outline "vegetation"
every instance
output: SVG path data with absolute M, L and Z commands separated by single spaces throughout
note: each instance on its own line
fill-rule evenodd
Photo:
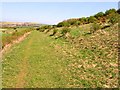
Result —
M 3 87 L 14 88 L 14 87 L 23 88 L 79 88 L 118 88 L 118 70 L 118 47 L 119 49 L 118 42 L 118 29 L 120 25 L 119 13 L 119 10 L 111 9 L 104 12 L 106 13 L 100 12 L 98 13 L 93 16 L 88 17 L 84 17 L 76 19 L 69 19 L 59 23 L 56 25 L 45 25 L 38 28 L 36 28 L 36 30 L 31 32 L 31 33 L 24 41 L 19 44 L 15 45 L 11 48 L 10 52 L 4 55 L 3 60 Z M 14 36 L 14 33 L 10 34 Z M 15 33 L 17 36 L 16 32 Z
M 57 29 L 53 29 L 53 33 L 49 36 L 53 36 L 57 33 Z M 49 31 L 48 29 L 47 32 Z
M 88 19 L 88 22 L 91 23 L 97 22 L 97 20 L 94 16 L 90 16 Z
M 61 31 L 61 33 L 63 37 L 69 32 L 71 31 L 67 28 L 63 28 Z
M 14 29 L 10 28 L 12 29 L 1 31 L 3 32 L 2 35 L 2 48 L 4 48 L 4 46 L 10 43 L 12 43 L 12 41 L 17 39 L 26 33 L 31 31 L 33 29 L 29 28 L 20 28 L 16 29 L 18 28 L 12 28 Z
M 32 31 L 32 33 L 21 43 L 14 46 L 13 45 L 12 52 L 8 53 L 3 59 L 3 87 L 16 88 L 14 87 L 22 88 L 26 87 L 27 88 L 35 88 L 39 87 L 43 88 L 47 87 L 51 87 L 55 88 L 60 87 L 67 87 L 67 85 L 69 73 L 66 72 L 66 65 L 65 58 L 64 58 L 61 50 L 55 46 L 55 45 L 56 41 L 46 35 L 43 34 L 36 31 Z M 24 74 L 21 76 L 22 72 Z M 55 47 L 57 48 L 55 50 L 54 46 Z M 65 76 L 68 75 L 67 77 Z M 19 81 L 18 79 L 19 77 Z
M 93 33 L 98 30 L 102 28 L 101 27 L 99 24 L 95 23 L 94 22 L 91 26 L 90 31 L 90 33 Z
M 106 21 L 112 18 L 110 17 L 114 17 L 114 15 L 117 15 L 118 17 L 119 10 L 116 11 L 115 9 L 109 9 L 111 10 L 107 10 L 105 13 L 101 12 L 98 13 L 92 16 L 88 17 L 85 18 L 85 17 L 80 18 L 76 19 L 69 19 L 59 23 L 58 24 L 57 26 L 60 27 L 68 26 L 67 27 L 72 25 L 76 26 L 77 25 L 81 25 L 90 23 L 94 23 L 98 22 L 99 23 L 103 23 L 108 22 Z M 114 23 L 114 20 L 110 20 L 113 21 Z M 115 16 L 115 17 L 116 17 L 117 16 Z
M 114 25 L 114 24 L 119 22 L 120 18 L 119 14 L 114 14 L 110 17 L 109 21 L 110 23 Z
M 108 16 L 113 14 L 117 12 L 116 11 L 115 9 L 108 9 L 110 10 L 106 10 L 105 15 L 107 16 L 108 14 Z
M 97 19 L 99 19 L 99 18 L 104 16 L 104 13 L 102 12 L 97 13 L 94 17 Z

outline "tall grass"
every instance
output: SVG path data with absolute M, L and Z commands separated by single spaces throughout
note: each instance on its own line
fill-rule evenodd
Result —
M 20 30 L 18 31 L 16 30 L 11 33 L 5 33 L 5 31 L 2 35 L 2 48 L 4 48 L 7 44 L 12 43 L 12 41 L 17 39 L 26 33 L 31 31 L 31 29 L 26 29 L 24 30 Z

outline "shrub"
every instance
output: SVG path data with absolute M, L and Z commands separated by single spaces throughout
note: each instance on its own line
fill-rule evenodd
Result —
M 43 32 L 47 29 L 52 29 L 52 26 L 50 25 L 43 25 L 45 26 L 40 26 L 42 27 L 35 29 L 41 32 Z
M 40 32 L 44 32 L 46 30 L 44 29 L 39 29 Z
M 102 28 L 101 27 L 99 24 L 95 23 L 94 22 L 91 26 L 90 31 L 90 33 L 93 33 L 98 30 Z
M 76 25 L 77 20 L 75 19 L 69 19 L 66 21 L 70 24 L 68 25 Z
M 70 22 L 64 21 L 59 23 L 58 22 L 57 27 L 61 27 L 66 26 L 67 28 L 70 24 L 68 23 Z
M 50 29 L 48 29 L 44 31 L 46 32 L 44 33 L 48 33 L 50 30 Z
M 87 18 L 83 17 L 81 19 L 80 17 L 80 21 L 82 24 L 86 23 L 86 19 Z
M 12 31 L 12 34 L 3 35 L 2 38 L 2 48 L 4 48 L 4 46 L 10 43 L 12 43 L 12 41 L 18 39 L 19 37 L 32 30 L 33 29 L 26 29 L 24 30 L 20 30 L 16 31 L 16 29 L 13 33 Z
M 49 36 L 53 36 L 57 33 L 57 29 L 54 29 L 52 34 Z
M 57 24 L 57 27 L 61 27 L 64 26 L 63 23 L 64 22 L 61 22 Z
M 93 23 L 97 21 L 97 20 L 94 16 L 90 16 L 88 19 L 89 23 Z
M 62 34 L 58 37 L 56 38 L 62 38 L 60 37 L 66 38 L 66 34 L 70 32 L 70 29 L 66 27 L 64 27 L 61 31 L 60 29 L 60 34 Z
M 41 28 L 36 28 L 37 31 L 41 30 L 39 29 Z
M 57 29 L 54 29 L 53 31 L 53 35 L 55 35 L 57 33 Z
M 76 21 L 75 26 L 79 26 L 81 23 L 80 21 Z
M 102 17 L 104 16 L 104 13 L 102 12 L 98 12 L 100 13 L 95 14 L 95 18 L 99 19 L 97 18 Z
M 118 20 L 114 17 L 111 17 L 109 21 L 110 23 L 115 24 L 117 21 Z
M 113 24 L 118 23 L 120 16 L 120 15 L 116 14 L 115 14 L 111 16 L 109 20 L 110 23 Z
M 109 15 L 110 14 L 116 13 L 116 10 L 114 9 L 110 9 L 106 11 L 105 14 L 105 15 Z
M 70 32 L 70 29 L 65 27 L 65 29 L 64 27 L 61 31 L 61 33 L 64 37 L 66 33 Z

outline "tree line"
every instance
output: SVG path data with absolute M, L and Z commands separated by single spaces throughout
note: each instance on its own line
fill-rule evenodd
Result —
M 107 9 L 105 13 L 101 12 L 98 12 L 98 13 L 94 15 L 89 17 L 85 17 L 74 19 L 75 18 L 71 19 L 65 20 L 57 24 L 57 27 L 61 27 L 66 26 L 68 27 L 72 25 L 77 26 L 85 24 L 94 23 L 102 23 L 100 24 L 105 23 L 110 23 L 114 24 L 114 23 L 118 22 L 118 20 L 120 17 L 119 18 L 120 10 L 120 9 L 116 10 L 117 9 L 109 9 L 108 11 Z

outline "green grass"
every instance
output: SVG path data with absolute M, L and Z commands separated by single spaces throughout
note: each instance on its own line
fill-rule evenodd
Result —
M 89 32 L 89 27 L 90 26 L 86 25 L 82 27 L 75 27 L 71 28 L 71 29 L 70 33 L 72 37 L 79 37 Z M 86 26 L 86 27 L 85 28 L 85 26 Z
M 118 74 L 118 64 L 117 56 L 118 58 L 117 49 L 118 42 L 116 42 L 118 39 L 118 33 L 117 24 L 113 26 L 109 28 L 105 29 L 103 30 L 105 31 L 100 31 L 100 30 L 93 34 L 91 34 L 88 36 L 84 36 L 84 34 L 73 40 L 71 44 L 69 44 L 69 48 L 68 46 L 65 50 L 68 55 L 69 63 L 69 71 L 70 71 L 73 78 L 71 79 L 75 82 L 73 84 L 72 80 L 71 83 L 73 86 L 74 87 L 117 87 L 118 85 L 118 78 L 117 80 Z M 87 33 L 86 31 L 85 33 Z
M 24 41 L 19 44 L 13 46 L 9 52 L 4 56 L 3 61 L 3 87 L 16 87 L 17 84 L 20 84 L 22 88 L 23 87 L 30 88 L 37 88 L 35 87 L 42 88 L 60 88 L 58 87 L 65 88 L 76 88 L 74 87 L 81 88 L 91 88 L 89 87 L 97 88 L 101 87 L 105 88 L 107 87 L 111 88 L 114 87 L 114 88 L 118 86 L 118 55 L 117 50 L 118 43 L 116 42 L 118 39 L 118 32 L 117 25 L 104 29 L 103 31 L 99 30 L 92 34 L 86 34 L 89 33 L 89 25 L 86 26 L 78 27 L 72 27 L 70 32 L 73 37 L 77 37 L 72 40 L 72 42 L 63 38 L 59 38 L 57 39 L 56 40 L 54 36 L 49 36 L 50 33 L 52 33 L 52 30 L 47 33 L 37 31 L 33 31 Z M 60 28 L 56 35 L 59 35 L 59 33 L 61 29 Z M 21 85 L 20 81 L 25 83 Z M 20 76 L 21 74 L 21 76 L 20 80 L 18 80 Z M 76 34 L 80 31 L 79 35 Z
M 23 87 L 60 87 L 66 87 L 67 83 L 67 79 L 69 79 L 64 75 L 68 75 L 66 69 L 64 59 L 61 52 L 56 52 L 54 48 L 52 43 L 55 41 L 39 32 L 35 31 L 33 33 L 21 43 L 19 45 L 15 45 L 12 49 L 11 52 L 6 55 L 5 56 L 3 60 L 3 87 L 15 87 L 17 83 L 17 78 L 16 78 L 22 68 L 22 64 L 26 61 L 28 63 L 26 67 L 27 67 L 27 71 L 24 73 L 27 73 L 26 77 L 24 78 L 25 80 L 25 84 Z M 25 58 L 25 61 L 24 60 Z
M 79 36 L 81 31 L 80 30 L 79 28 L 75 29 L 72 29 L 70 32 L 70 34 L 74 37 L 75 37 Z
M 12 43 L 12 41 L 17 39 L 26 33 L 32 30 L 31 28 L 17 28 L 16 30 L 12 29 L 8 29 L 4 31 L 6 32 L 1 32 L 2 34 L 2 47 L 3 47 L 8 44 L 11 43 Z
M 68 38 L 65 39 L 63 38 L 56 39 L 57 44 L 59 43 L 61 46 L 65 56 L 63 57 L 66 57 L 66 61 L 68 64 L 67 70 L 71 73 L 71 78 L 72 76 L 70 83 L 69 82 L 70 87 L 117 87 L 118 85 L 118 78 L 117 80 L 118 74 L 118 62 L 117 58 L 118 56 L 117 52 L 118 42 L 117 43 L 118 37 L 118 33 L 117 24 L 114 25 L 105 29 L 96 31 L 94 34 L 89 34 L 90 30 L 90 25 L 84 25 L 80 27 L 70 27 L 70 33 L 73 38 L 74 36 L 74 39 L 72 40 Z

